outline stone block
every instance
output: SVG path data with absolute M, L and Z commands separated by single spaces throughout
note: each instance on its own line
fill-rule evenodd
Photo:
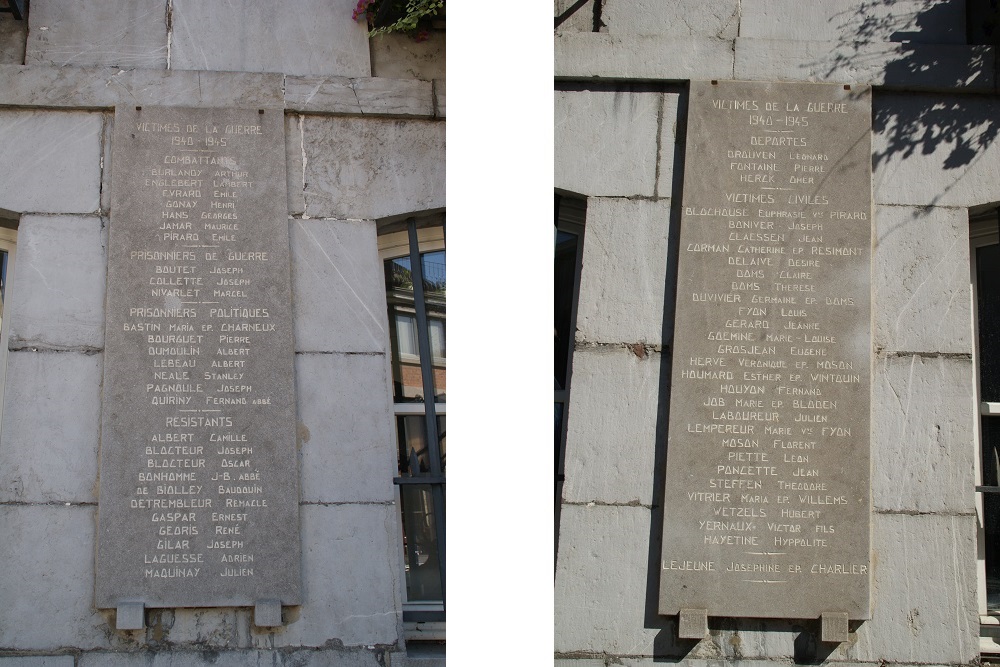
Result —
M 873 338 L 876 349 L 885 351 L 971 353 L 973 346 L 970 322 L 970 302 L 968 214 L 960 209 L 932 207 L 918 208 L 895 206 L 879 206 L 875 208 L 873 290 L 874 303 Z
M 700 0 L 675 0 L 671 2 L 661 2 L 657 0 L 604 0 L 601 16 L 609 34 L 616 35 L 625 34 L 694 37 L 706 37 L 731 40 L 737 36 L 740 25 L 740 0 L 726 0 L 711 2 Z
M 736 39 L 734 78 L 738 80 L 795 81 L 862 84 L 910 90 L 935 90 L 992 93 L 995 81 L 993 70 L 994 54 L 990 47 L 949 44 L 873 43 L 854 43 L 850 42 L 775 40 L 740 37 Z
M 306 117 L 303 126 L 306 158 L 305 175 L 305 192 L 306 212 L 309 216 L 345 219 L 374 219 L 440 208 L 445 206 L 445 123 L 433 121 L 352 118 Z
M 93 609 L 95 526 L 95 506 L 30 505 L 0 505 L 0 561 L 5 565 L 0 571 L 0 598 L 5 601 L 0 607 L 0 645 L 6 649 L 43 651 L 71 647 L 81 650 L 108 648 L 110 639 L 107 619 Z
M 107 109 L 121 105 L 158 105 L 171 106 L 261 108 L 267 109 L 284 108 L 283 77 L 279 74 L 151 70 L 147 69 L 121 70 L 114 68 L 80 68 L 72 67 L 0 65 L 0 106 L 41 106 L 59 108 L 96 108 Z
M 838 41 L 843 43 L 872 42 L 903 42 L 938 44 L 965 44 L 966 38 L 965 4 L 955 0 L 895 0 L 888 2 L 865 0 L 825 0 L 820 3 L 804 3 L 799 0 L 740 0 L 740 37 L 781 40 Z
M 873 556 L 872 618 L 861 625 L 848 642 L 839 646 L 829 657 L 831 664 L 836 661 L 950 664 L 969 664 L 979 655 L 979 624 L 974 553 L 976 549 L 976 516 L 918 515 L 875 513 L 872 526 Z
M 245 646 L 246 642 L 240 643 L 239 638 L 242 618 L 241 614 L 246 616 L 245 626 L 249 621 L 251 610 L 229 608 L 176 608 L 172 609 L 149 609 L 150 624 L 146 631 L 147 640 L 159 637 L 164 641 L 176 646 L 196 644 L 221 649 Z
M 30 347 L 50 347 L 64 349 L 83 347 L 94 349 L 103 347 L 105 281 L 107 265 L 106 248 L 106 235 L 101 218 L 89 216 L 48 216 L 24 215 L 20 220 L 16 258 L 9 302 L 11 348 Z
M 895 95 L 891 93 L 877 96 L 874 102 L 873 153 L 874 157 L 873 190 L 876 203 L 921 206 L 944 206 L 967 207 L 1000 200 L 1000 143 L 996 140 L 1000 132 L 1000 102 L 992 98 L 972 96 Z
M 74 657 L 71 655 L 54 655 L 52 656 L 14 656 L 0 657 L 0 667 L 74 667 Z
M 382 263 L 378 256 L 375 224 L 367 221 L 305 220 L 290 220 L 290 232 L 295 345 L 298 352 L 367 352 L 384 353 L 388 346 L 388 319 L 382 275 Z
M 380 667 L 384 664 L 374 650 L 344 650 L 332 648 L 311 648 L 293 651 L 261 650 L 219 650 L 208 645 L 185 650 L 173 647 L 169 650 L 117 653 L 95 652 L 82 654 L 79 659 L 78 667 L 245 667 L 249 665 L 282 665 L 288 667 Z M 0 667 L 5 667 L 1 661 Z
M 444 119 L 446 116 L 446 84 L 445 79 L 439 79 L 434 81 L 435 111 L 435 117 Z
M 358 78 L 336 77 L 290 77 L 285 77 L 285 98 L 287 108 L 307 113 L 325 113 L 359 115 L 414 116 L 431 118 L 434 114 L 434 102 L 431 82 L 411 79 Z
M 304 213 L 305 208 L 304 195 L 304 164 L 302 136 L 302 116 L 295 114 L 285 114 L 286 178 L 286 189 L 288 200 L 288 215 L 298 215 Z
M 102 113 L 101 171 L 100 213 L 108 217 L 111 204 L 111 140 L 114 123 L 114 113 Z
M 31 4 L 29 15 L 30 30 L 28 35 L 25 63 L 81 66 L 115 66 L 123 68 L 163 69 L 167 67 L 168 48 L 167 27 L 169 19 L 167 5 L 161 0 L 78 0 L 69 3 L 56 0 L 35 0 Z
M 370 39 L 372 76 L 396 79 L 406 79 L 411 78 L 427 80 L 444 79 L 446 74 L 446 43 L 444 31 L 432 31 L 428 40 L 419 42 L 407 35 L 396 33 L 379 35 Z
M 590 652 L 629 655 L 653 655 L 654 639 L 663 629 L 646 627 L 648 596 L 655 594 L 657 582 L 649 582 L 649 544 L 651 524 L 658 519 L 648 508 L 641 507 L 564 505 L 561 512 L 559 550 L 556 571 L 554 601 L 556 653 Z M 672 645 L 677 624 L 661 616 Z M 573 445 L 567 443 L 567 455 Z M 567 482 L 571 476 L 567 469 Z
M 4 148 L 0 153 L 0 172 L 5 174 L 4 188 L 0 192 L 0 208 L 21 212 L 76 213 L 96 212 L 99 207 L 101 166 L 102 114 L 79 112 L 57 113 L 49 111 L 1 111 L 0 116 L 0 143 Z
M 596 197 L 587 200 L 587 217 L 577 315 L 577 341 L 616 343 L 643 343 L 658 345 L 663 343 L 663 321 L 665 286 L 667 275 L 671 202 L 667 199 L 656 201 Z
M 579 348 L 574 354 L 566 439 L 564 499 L 568 502 L 636 503 L 644 505 L 659 504 L 663 499 L 653 497 L 654 460 L 660 397 L 661 353 L 647 355 L 640 359 L 630 348 Z
M 656 193 L 657 139 L 660 130 L 659 121 L 663 95 L 658 93 L 619 91 L 555 91 L 555 187 L 590 196 L 652 196 Z
M 733 41 L 704 37 L 618 35 L 605 33 L 565 32 L 555 36 L 555 77 L 574 78 L 646 79 L 685 81 L 691 79 L 727 79 L 733 77 Z
M 396 506 L 385 504 L 360 504 L 356 505 L 303 505 L 301 511 L 303 550 L 303 602 L 299 617 L 281 632 L 253 634 L 250 640 L 258 647 L 342 645 L 348 647 L 396 643 L 400 639 L 401 615 L 401 534 Z
M 297 354 L 296 359 L 296 384 L 300 438 L 300 468 L 303 502 L 392 502 L 394 497 L 392 478 L 397 475 L 394 422 L 390 392 L 387 380 L 387 362 L 383 354 Z
M 207 3 L 200 0 L 173 0 L 171 60 L 171 68 L 185 70 L 280 72 L 293 75 L 366 77 L 371 75 L 367 30 L 365 24 L 350 19 L 356 0 L 300 0 L 291 8 L 265 0 L 234 0 L 224 3 Z
M 557 22 L 555 29 L 557 33 L 566 32 L 594 32 L 594 6 L 595 0 L 586 0 L 582 3 L 578 0 L 554 0 L 554 16 Z
M 74 353 L 38 353 L 26 352 L 9 352 L 7 359 L 2 436 L 0 440 L 0 502 L 96 502 L 98 444 L 100 431 L 100 397 L 103 360 L 99 354 L 89 355 Z
M 0 64 L 24 64 L 28 24 L 27 20 L 15 20 L 11 13 L 1 13 L 0 18 Z
M 940 357 L 906 356 L 879 358 L 876 365 L 873 388 L 872 479 L 872 500 L 875 509 L 888 511 L 973 513 L 975 509 L 972 490 L 975 485 L 973 441 L 976 416 L 973 409 L 975 374 L 971 359 Z

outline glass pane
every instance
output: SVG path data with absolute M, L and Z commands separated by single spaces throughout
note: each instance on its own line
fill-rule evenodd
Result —
M 555 471 L 557 476 L 563 473 L 560 464 L 560 450 L 563 428 L 564 405 L 558 402 L 554 404 L 555 408 L 554 420 L 555 432 Z
M 6 296 L 7 275 L 9 252 L 4 250 L 0 252 L 0 322 L 2 318 Z
M 421 254 L 421 261 L 429 330 L 430 348 L 433 359 L 433 371 L 434 401 L 439 402 L 446 402 L 446 341 L 445 332 L 446 270 L 445 251 L 436 251 Z
M 409 258 L 405 257 L 385 261 L 385 281 L 387 288 L 387 299 L 390 327 L 394 397 L 394 402 L 422 402 L 424 394 L 421 375 L 412 279 Z
M 555 389 L 566 389 L 569 356 L 575 332 L 570 331 L 574 293 L 578 236 L 558 229 L 555 239 L 554 311 L 555 343 L 554 357 L 555 361 Z
M 981 400 L 989 402 L 1000 402 L 1000 245 L 992 245 L 977 248 L 977 292 L 979 327 L 979 359 Z
M 439 554 L 433 508 L 433 494 L 431 485 L 409 485 L 400 485 L 401 512 L 403 517 L 404 548 L 407 592 L 407 600 L 411 602 L 420 601 L 443 601 Z
M 417 475 L 430 473 L 430 454 L 426 444 L 426 417 L 422 415 L 397 415 L 398 453 L 399 471 L 401 476 Z M 441 459 L 441 473 L 445 471 L 446 460 L 445 415 L 440 415 L 437 419 L 438 430 L 437 434 Z
M 1000 609 L 1000 494 L 983 493 L 984 513 L 983 519 L 985 539 L 985 551 L 987 598 L 988 609 L 993 610 Z M 982 417 L 983 471 L 983 484 L 987 486 L 997 486 L 1000 476 L 1000 417 Z

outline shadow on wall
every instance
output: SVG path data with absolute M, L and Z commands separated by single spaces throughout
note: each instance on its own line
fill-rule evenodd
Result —
M 958 0 L 920 0 L 904 4 L 894 0 L 863 0 L 853 10 L 840 13 L 830 20 L 838 21 L 839 44 L 827 58 L 809 65 L 824 79 L 838 80 L 845 73 L 881 66 L 883 85 L 888 88 L 930 89 L 979 85 L 993 77 L 990 49 L 984 46 L 961 51 L 954 58 L 946 47 L 918 43 L 919 35 L 936 33 L 942 24 L 954 23 Z M 989 104 L 968 104 L 959 96 L 923 99 L 904 104 L 882 101 L 876 96 L 874 100 L 873 132 L 877 139 L 873 152 L 873 168 L 877 169 L 891 160 L 905 159 L 915 154 L 932 154 L 943 148 L 947 152 L 941 168 L 951 170 L 970 166 L 998 136 L 1000 118 Z M 995 38 L 992 20 L 986 16 L 969 21 L 975 25 L 969 32 L 983 40 Z

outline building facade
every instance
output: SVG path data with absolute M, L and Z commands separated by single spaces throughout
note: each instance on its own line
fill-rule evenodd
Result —
M 0 196 L 3 273 L 2 347 L 6 356 L 0 464 L 0 665 L 27 666 L 255 664 L 336 665 L 443 665 L 444 618 L 445 318 L 445 54 L 443 21 L 421 42 L 397 33 L 369 38 L 367 26 L 353 18 L 354 1 L 185 3 L 179 0 L 64 2 L 8 2 L 0 18 L 0 160 L 8 177 Z M 114 609 L 97 609 L 94 596 L 97 531 L 109 228 L 127 212 L 112 210 L 114 111 L 122 106 L 278 110 L 284 115 L 284 145 L 292 300 L 302 604 L 283 607 L 279 625 L 265 628 L 251 607 L 145 608 L 140 629 L 122 631 Z
M 748 664 L 974 664 L 997 653 L 996 445 L 994 277 L 997 266 L 1000 153 L 997 138 L 996 15 L 990 4 L 958 0 L 797 2 L 786 0 L 648 3 L 596 0 L 555 3 L 556 461 L 555 654 L 557 665 Z M 678 272 L 685 171 L 704 158 L 688 145 L 693 81 L 829 83 L 871 89 L 871 212 L 870 583 L 869 618 L 850 621 L 845 641 L 824 641 L 819 618 L 729 617 L 709 609 L 707 631 L 696 638 L 680 638 L 677 616 L 659 613 L 664 546 L 679 538 L 662 529 L 673 508 L 664 502 L 670 458 L 671 372 L 684 361 L 673 357 L 674 344 L 693 325 L 674 317 L 675 302 L 690 297 Z

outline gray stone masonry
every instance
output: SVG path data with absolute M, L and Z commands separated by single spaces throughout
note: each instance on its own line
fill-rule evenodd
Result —
M 374 219 L 439 208 L 445 206 L 445 127 L 443 123 L 430 121 L 316 117 L 306 117 L 303 126 L 305 154 L 305 201 L 307 216 L 346 219 Z
M 301 496 L 303 502 L 318 503 L 353 502 L 390 504 L 394 502 L 393 477 L 397 475 L 395 437 L 392 420 L 385 417 L 392 411 L 385 356 L 381 354 L 297 354 L 295 366 L 298 402 Z
M 8 305 L 11 318 L 10 348 L 37 347 L 64 349 L 82 348 L 97 349 L 104 347 L 104 304 L 107 263 L 106 251 L 107 237 L 104 221 L 97 216 L 63 216 L 23 215 L 20 222 L 14 273 L 24 277 L 13 282 Z
M 168 44 L 168 25 L 167 6 L 163 0 L 75 0 L 69 3 L 58 0 L 32 0 L 28 16 L 29 28 L 25 64 L 82 65 L 88 66 L 99 65 L 139 68 L 162 69 L 167 66 Z
M 872 499 L 874 511 L 910 512 L 973 515 L 975 511 L 973 489 L 975 482 L 973 458 L 974 424 L 971 417 L 975 376 L 971 359 L 942 356 L 908 356 L 878 358 L 873 379 L 872 424 Z
M 209 107 L 281 108 L 318 114 L 384 116 L 394 117 L 443 118 L 443 79 L 433 82 L 408 79 L 326 76 L 322 77 L 281 75 L 276 73 L 180 71 L 86 67 L 31 66 L 0 64 L 0 106 L 106 110 L 122 104 Z
M 780 40 L 869 42 L 907 41 L 932 44 L 964 44 L 966 37 L 965 3 L 952 0 L 894 0 L 890 3 L 876 2 L 869 0 L 825 0 L 819 3 L 805 3 L 798 0 L 740 0 L 740 37 Z
M 15 20 L 11 13 L 0 13 L 0 64 L 24 64 L 25 46 L 27 35 L 27 20 Z
M 646 354 L 641 360 L 630 348 L 610 345 L 590 348 L 578 348 L 573 357 L 572 391 L 567 420 L 567 437 L 563 499 L 567 502 L 591 502 L 649 505 L 662 503 L 662 499 L 654 497 L 653 482 L 655 471 L 654 448 L 656 433 L 662 357 L 660 353 Z M 578 538 L 563 527 L 563 533 Z
M 97 472 L 102 354 L 95 354 L 12 351 L 7 356 L 2 437 L 0 441 L 0 502 L 29 503 L 71 502 L 76 503 L 96 503 Z
M 225 3 L 196 0 L 172 0 L 171 68 L 194 70 L 276 72 L 297 75 L 322 76 L 371 76 L 371 69 L 366 25 L 350 20 L 357 0 L 297 0 L 294 6 L 277 5 L 269 0 L 231 0 Z
M 74 657 L 71 655 L 55 655 L 53 656 L 30 656 L 0 657 L 0 667 L 74 667 Z
M 139 651 L 127 653 L 114 653 L 94 652 L 82 654 L 76 667 L 246 667 L 250 665 L 266 665 L 272 667 L 381 667 L 389 662 L 386 650 L 348 649 L 328 649 L 320 651 L 313 649 L 289 650 L 260 649 L 223 651 L 195 650 L 155 651 Z M 397 666 L 396 657 L 391 657 L 393 667 Z M 0 659 L 0 667 L 6 667 Z
M 378 255 L 375 225 L 372 221 L 296 220 L 290 222 L 296 352 L 358 352 L 386 354 L 388 341 L 387 321 L 381 262 Z
M 677 114 L 677 95 L 648 92 L 630 92 L 626 89 L 619 91 L 557 91 L 555 95 L 556 122 L 555 131 L 555 187 L 592 196 L 668 196 L 673 164 L 674 126 Z
M 399 79 L 411 78 L 429 80 L 445 78 L 445 32 L 434 30 L 426 41 L 418 42 L 410 36 L 396 33 L 380 35 L 370 39 L 372 76 Z
M 962 208 L 877 206 L 874 213 L 873 296 L 876 305 L 873 320 L 873 342 L 876 349 L 893 352 L 973 353 L 970 305 L 968 214 Z
M 707 79 L 733 78 L 733 40 L 696 37 L 675 37 L 616 35 L 601 33 L 566 32 L 555 35 L 555 74 L 557 78 L 661 79 L 666 80 Z
M 0 143 L 4 148 L 0 153 L 0 170 L 7 175 L 0 197 L 0 208 L 21 212 L 70 213 L 94 213 L 99 208 L 102 119 L 99 113 L 2 110 L 0 114 Z
M 622 34 L 690 37 L 695 36 L 728 39 L 736 38 L 740 26 L 740 10 L 747 5 L 737 0 L 716 0 L 712 2 L 701 0 L 675 0 L 671 2 L 661 2 L 657 0 L 603 0 L 601 20 L 607 27 L 607 32 L 612 35 Z
M 594 28 L 594 8 L 595 0 L 587 0 L 584 4 L 569 14 L 557 28 L 555 32 L 592 32 Z M 557 18 L 567 13 L 577 4 L 578 0 L 554 0 L 554 16 Z
M 577 342 L 634 343 L 640 342 L 651 345 L 662 345 L 664 332 L 669 338 L 671 331 L 663 331 L 663 313 L 667 278 L 670 226 L 671 200 L 663 199 L 656 201 L 593 197 L 588 199 L 585 243 L 577 310 Z M 673 310 L 672 297 L 668 309 Z

